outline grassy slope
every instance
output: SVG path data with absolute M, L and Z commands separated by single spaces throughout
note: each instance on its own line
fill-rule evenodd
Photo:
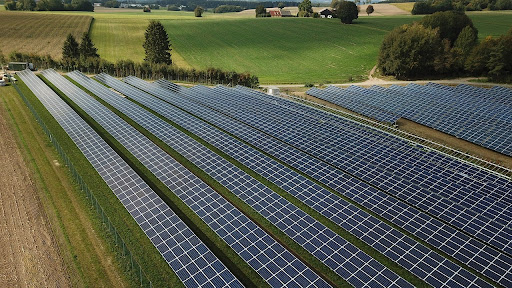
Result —
M 187 61 L 190 65 L 197 68 L 218 67 L 228 70 L 251 73 L 259 76 L 262 83 L 302 83 L 311 81 L 316 82 L 345 82 L 351 77 L 356 79 L 370 71 L 375 62 L 381 40 L 387 32 L 395 26 L 411 22 L 412 17 L 383 17 L 360 19 L 357 24 L 340 26 L 339 20 L 333 19 L 291 18 L 275 19 L 241 19 L 234 21 L 213 20 L 205 21 L 167 21 L 163 22 L 170 36 L 174 40 L 175 48 Z
M 160 19 L 167 29 L 172 45 L 175 63 L 183 67 L 193 67 L 199 69 L 214 67 L 241 72 L 249 72 L 257 75 L 262 83 L 301 83 L 310 82 L 323 83 L 348 81 L 351 77 L 355 80 L 365 76 L 375 64 L 381 41 L 388 31 L 399 25 L 412 22 L 422 16 L 367 17 L 358 19 L 355 25 L 340 25 L 337 19 L 300 19 L 296 18 L 268 19 L 240 18 L 233 14 L 223 16 L 208 14 L 202 19 L 194 18 L 190 13 L 159 11 L 151 16 L 134 13 L 118 13 L 112 18 L 110 13 L 97 14 L 92 31 L 92 35 L 102 56 L 110 60 L 125 58 L 141 61 L 144 56 L 142 46 L 144 29 L 149 18 Z M 469 14 L 480 32 L 481 40 L 489 35 L 497 36 L 506 32 L 512 24 L 511 12 L 477 12 Z M 133 17 L 141 18 L 145 21 L 133 21 Z

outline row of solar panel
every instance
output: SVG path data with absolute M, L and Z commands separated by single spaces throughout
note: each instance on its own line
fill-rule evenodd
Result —
M 282 142 L 274 141 L 255 130 L 246 127 L 219 114 L 189 103 L 185 103 L 184 97 L 167 97 L 166 100 L 218 126 L 265 150 L 274 156 L 309 174 L 341 192 L 345 192 L 364 205 L 384 212 L 385 217 L 400 224 L 405 224 L 408 230 L 431 243 L 437 244 L 452 255 L 456 255 L 466 263 L 470 263 L 471 267 L 478 267 L 479 271 L 487 271 L 489 275 L 494 275 L 493 279 L 500 279 L 502 274 L 498 271 L 505 272 L 500 267 L 509 265 L 510 259 L 488 247 L 445 225 L 438 221 L 434 220 L 426 225 L 424 218 L 428 219 L 430 217 L 421 214 L 410 207 L 405 206 L 384 194 L 370 194 L 376 193 L 373 188 L 354 192 L 349 190 L 354 186 L 361 185 L 361 183 L 340 184 L 341 174 L 335 175 L 332 171 L 332 167 L 323 167 L 314 163 L 315 159 L 306 157 L 299 152 L 289 147 L 279 148 Z M 460 243 L 465 243 L 462 250 L 473 251 L 480 251 L 480 256 L 469 258 L 459 254 Z M 374 197 L 386 200 L 385 210 L 365 201 Z M 410 224 L 394 216 L 402 214 L 402 210 L 407 215 L 411 215 Z M 501 262 L 497 265 L 483 265 L 478 263 L 489 261 L 480 259 L 493 259 Z M 454 235 L 452 240 L 445 235 Z M 500 257 L 489 257 L 489 255 L 500 255 Z M 204 97 L 212 97 L 211 92 Z M 451 246 L 450 241 L 455 241 Z M 164 85 L 163 81 L 157 81 Z M 392 211 L 399 208 L 396 212 Z M 485 267 L 493 267 L 488 269 Z
M 354 286 L 368 285 L 385 287 L 391 285 L 401 286 L 405 283 L 394 283 L 398 277 L 386 269 L 379 263 L 314 219 L 245 172 L 180 131 L 151 113 L 134 113 L 138 106 L 130 101 L 118 97 L 117 101 L 109 103 L 146 129 L 179 153 L 203 170 L 279 228 L 287 227 L 286 223 L 293 223 L 295 229 L 282 229 L 287 235 Z M 173 107 L 145 93 L 106 75 L 99 75 L 97 78 L 127 96 L 150 108 L 169 115 L 180 113 L 184 114 L 184 111 L 170 111 Z M 348 250 L 353 252 L 348 257 L 343 254 Z M 382 279 L 383 283 L 378 283 L 373 279 Z M 356 272 L 350 272 L 353 267 L 357 267 Z M 127 105 L 119 105 L 124 100 Z M 394 275 L 388 280 L 386 275 Z M 313 228 L 314 233 L 310 233 Z
M 156 194 L 103 139 L 62 100 L 47 86 L 29 70 L 16 73 L 36 96 L 62 127 L 104 180 L 174 271 L 187 287 L 197 287 L 199 282 L 206 286 L 217 287 L 221 286 L 238 287 L 244 287 L 206 246 Z M 184 258 L 190 261 L 175 261 Z M 159 232 L 159 227 L 163 227 L 166 229 Z
M 506 132 L 512 130 L 512 94 L 511 90 L 503 87 L 490 89 L 476 88 L 466 85 L 460 85 L 454 88 L 433 83 L 422 86 L 414 83 L 404 87 L 394 85 L 386 89 L 375 85 L 369 89 L 353 86 L 347 89 L 342 89 L 331 86 L 323 90 L 313 88 L 307 91 L 308 94 L 339 105 L 370 117 L 375 116 L 371 111 L 386 112 L 406 118 L 464 139 L 477 144 L 497 151 L 507 155 L 512 155 L 512 136 Z M 361 108 L 360 106 L 370 107 L 370 112 Z M 380 121 L 388 121 L 384 118 L 372 117 Z M 359 106 L 352 105 L 357 102 Z
M 341 129 L 326 122 L 319 123 L 314 119 L 296 121 L 299 113 L 283 106 L 276 105 L 262 100 L 258 102 L 257 97 L 231 94 L 223 91 L 200 100 L 238 119 L 256 127 L 333 165 L 344 169 L 378 187 L 383 187 L 382 183 L 377 182 L 374 177 L 379 174 L 390 183 L 402 183 L 405 188 L 394 186 L 387 190 L 401 199 L 434 215 L 494 246 L 509 253 L 512 249 L 512 231 L 505 224 L 495 221 L 505 215 L 511 216 L 510 208 L 486 196 L 488 192 L 481 188 L 487 186 L 494 193 L 501 196 L 506 195 L 511 191 L 509 182 L 507 187 L 485 183 L 465 188 L 462 183 L 445 178 L 451 184 L 434 187 L 417 185 L 403 176 L 408 174 L 419 179 L 420 184 L 426 178 L 434 178 L 440 176 L 428 170 L 419 170 L 411 172 L 412 164 L 399 166 L 400 170 L 394 171 L 383 165 L 375 156 L 385 157 L 390 161 L 401 162 L 406 161 L 410 162 L 410 158 L 425 162 L 425 156 L 422 150 L 410 146 L 402 147 L 400 157 L 394 158 L 381 152 L 383 147 L 390 149 L 397 149 L 389 144 L 366 138 L 354 132 L 356 128 Z M 473 211 L 474 203 L 467 201 L 468 195 L 472 196 L 472 200 L 486 207 L 486 215 Z M 348 147 L 339 142 L 348 138 L 352 143 L 363 143 L 372 146 L 354 145 Z M 435 163 L 427 162 L 431 168 L 438 165 Z M 218 87 L 212 90 L 218 91 L 224 88 Z M 437 188 L 442 190 L 436 191 L 431 188 Z M 347 156 L 351 161 L 346 160 Z M 473 180 L 468 178 L 468 182 Z
M 354 207 L 350 208 L 345 207 L 345 215 L 349 218 L 345 219 L 345 225 L 341 224 L 340 226 L 345 228 L 371 245 L 379 251 L 391 258 L 395 257 L 397 262 L 401 265 L 409 269 L 418 276 L 423 279 L 426 279 L 426 283 L 427 282 L 434 286 L 438 286 L 447 285 L 460 285 L 467 286 L 472 281 L 467 279 L 472 279 L 477 286 L 485 284 L 485 283 L 475 277 L 466 271 L 465 271 L 450 265 L 456 265 L 452 263 L 448 265 L 450 262 L 434 253 L 433 254 L 426 248 L 421 245 L 417 246 L 417 243 L 407 238 L 399 238 L 404 235 L 394 230 L 385 230 L 389 228 L 388 225 L 382 226 L 383 223 L 378 221 L 377 219 L 371 217 L 371 215 L 369 219 L 364 218 L 368 215 L 366 213 Z M 293 172 L 291 173 L 286 173 L 281 174 L 276 172 L 270 172 L 272 171 L 276 171 L 275 166 L 272 170 L 266 169 L 258 169 L 258 167 L 263 167 L 270 163 L 260 160 L 266 160 L 260 156 L 259 162 L 255 162 L 253 152 L 256 152 L 256 156 L 259 152 L 255 151 L 251 151 L 252 148 L 248 149 L 241 149 L 240 143 L 233 138 L 234 142 L 227 142 L 226 139 L 221 137 L 215 142 L 222 151 L 224 147 L 225 152 L 233 151 L 237 151 L 240 156 L 247 158 L 245 162 L 240 161 L 250 168 L 265 176 L 267 178 L 279 183 L 280 181 L 285 180 L 281 185 L 288 190 L 297 190 L 293 194 L 298 198 L 312 207 L 314 207 L 325 213 L 334 215 L 337 211 L 338 215 L 332 219 L 341 219 L 339 216 L 341 211 L 344 211 L 340 206 L 334 207 L 333 205 L 329 206 L 324 205 L 324 207 L 318 204 L 323 202 L 321 200 L 320 202 L 318 197 L 321 193 L 323 188 L 317 187 L 321 190 L 316 189 L 312 191 L 311 187 L 315 187 L 310 185 L 309 193 L 307 197 L 299 194 L 302 189 L 306 189 L 305 184 L 306 186 L 308 180 L 301 182 L 300 176 L 297 180 L 297 174 Z M 507 266 L 507 262 L 502 261 L 508 261 L 508 259 L 502 257 L 502 255 L 493 255 L 494 251 L 488 249 L 488 247 L 481 247 L 481 244 L 477 242 L 480 245 L 473 246 L 474 243 L 466 242 L 464 244 L 466 248 L 473 248 L 465 251 L 473 251 L 473 253 L 477 253 L 473 259 L 466 258 L 467 261 L 463 261 L 464 263 L 471 262 L 476 262 L 480 263 L 482 269 L 478 271 L 484 271 L 484 275 L 485 274 L 493 275 L 493 273 L 498 273 L 502 272 L 501 269 L 505 269 L 511 266 Z M 352 282 L 350 280 L 349 282 L 357 286 L 361 285 L 365 283 L 378 284 L 383 285 L 383 283 L 391 283 L 389 279 L 390 271 L 384 273 L 389 278 L 387 278 L 382 275 L 380 275 L 374 279 L 369 278 L 368 275 L 361 271 L 370 271 L 367 269 L 361 269 L 352 264 L 359 262 L 363 259 L 371 260 L 366 256 L 361 256 L 359 257 L 353 257 L 352 261 L 348 261 L 349 265 L 346 265 L 344 271 L 342 273 L 345 279 L 351 278 Z M 308 231 L 314 226 L 304 227 L 296 227 L 294 225 L 290 226 L 292 220 L 297 220 L 293 218 L 288 219 L 279 211 L 283 209 L 283 205 L 279 205 L 272 210 L 262 208 L 263 213 L 267 213 L 266 217 L 267 216 L 274 217 L 276 225 L 284 230 L 288 229 L 290 233 L 297 233 L 304 230 L 313 235 L 315 235 L 311 233 L 319 230 L 312 231 Z M 198 163 L 208 163 L 208 165 L 203 164 L 203 168 L 205 171 L 209 169 L 212 171 L 210 171 L 213 175 L 217 175 L 222 182 L 229 187 L 230 181 L 226 181 L 226 179 L 231 179 L 226 173 L 222 173 L 222 170 L 226 171 L 226 167 L 222 167 L 222 169 L 215 171 L 215 162 L 203 161 L 207 158 L 201 158 L 197 158 Z M 238 186 L 247 188 L 254 193 L 263 190 L 256 185 L 251 186 L 237 181 L 232 181 L 232 190 L 236 190 Z M 249 202 L 258 203 L 259 207 L 264 207 L 260 205 L 264 203 L 267 205 L 270 203 L 263 199 L 262 195 L 256 196 L 247 194 L 244 199 Z M 184 127 L 201 136 L 200 132 L 205 130 L 206 125 L 200 125 L 199 120 L 195 119 L 195 123 L 189 123 L 189 128 Z M 225 134 L 217 132 L 212 134 L 214 128 L 211 127 L 210 131 L 203 135 L 205 140 L 215 135 L 218 139 L 220 136 L 230 137 Z M 449 241 L 441 237 L 442 241 L 446 242 L 448 246 L 446 244 L 442 245 L 447 247 L 452 246 L 448 243 L 454 239 L 461 244 L 464 242 L 457 238 L 458 231 L 454 231 L 454 238 Z M 506 273 L 502 273 L 497 275 L 503 275 L 498 283 L 512 283 L 507 280 L 511 277 Z M 176 92 L 186 90 L 179 87 L 179 86 L 167 84 Z M 337 247 L 329 247 L 331 246 L 333 242 L 330 242 L 330 244 L 326 246 L 331 248 L 331 250 L 320 249 L 321 253 L 328 255 L 330 255 L 324 251 L 331 251 Z M 184 113 L 180 109 L 175 109 L 183 114 L 187 115 L 189 119 L 182 119 L 182 123 L 185 123 L 193 117 Z M 138 83 L 139 87 L 145 89 L 139 85 L 144 86 L 141 80 L 130 79 Z M 149 104 L 152 102 L 154 107 L 160 107 L 157 105 L 162 105 L 162 103 L 155 102 L 150 100 Z M 454 275 L 461 274 L 453 279 L 459 279 L 457 280 L 448 280 L 453 276 L 449 276 L 456 271 Z M 426 258 L 422 259 L 425 256 L 420 256 L 421 252 L 426 253 L 430 253 L 431 256 L 426 256 Z M 162 125 L 156 125 L 154 122 L 150 121 L 147 123 L 150 123 L 156 127 L 162 128 Z M 151 86 L 153 86 L 152 89 L 157 87 L 155 85 L 150 85 L 144 82 L 147 86 L 145 87 L 146 89 Z M 189 158 L 195 158 L 191 153 L 197 154 L 194 151 L 190 151 Z M 462 251 L 464 255 L 464 249 L 455 252 L 459 254 L 459 259 Z M 362 222 L 358 224 L 356 220 L 367 219 Z M 392 243 L 392 245 L 383 246 L 382 243 Z M 236 172 L 232 171 L 227 167 L 230 172 L 229 174 L 237 174 Z M 282 203 L 278 201 L 271 197 L 269 198 L 274 200 L 274 203 Z M 257 163 L 256 166 L 250 167 L 250 163 Z M 142 115 L 138 115 L 140 120 L 145 119 Z M 112 96 L 123 99 L 119 97 L 114 92 Z M 295 184 L 300 184 L 301 189 L 298 189 Z M 295 177 L 288 177 L 282 175 L 292 175 Z M 167 115 L 175 115 L 175 113 L 167 113 Z M 171 139 L 176 140 L 175 135 L 173 135 Z M 409 221 L 412 219 L 403 219 L 402 221 Z M 353 249 L 349 249 L 349 251 L 353 251 L 353 253 L 357 253 Z M 442 262 L 445 262 L 440 266 L 435 266 Z M 313 246 L 309 249 L 319 249 Z M 487 259 L 481 258 L 477 255 L 481 255 Z M 492 279 L 496 281 L 497 278 L 491 276 Z M 226 143 L 229 143 L 236 146 L 226 145 Z M 283 221 L 278 221 L 282 218 L 287 220 Z M 182 151 L 183 155 L 187 155 L 187 153 Z M 177 117 L 170 120 L 176 121 Z M 283 211 L 289 211 L 285 207 Z M 357 223 L 355 225 L 350 225 L 350 223 Z M 133 105 L 130 101 L 125 101 Z M 247 155 L 251 155 L 253 157 L 247 157 Z M 392 278 L 392 279 L 397 276 L 395 274 Z M 305 215 L 299 214 L 299 217 Z M 226 225 L 226 223 L 222 223 L 221 225 Z M 411 255 L 408 258 L 408 252 Z M 107 88 L 106 91 L 111 92 Z M 221 143 L 225 143 L 223 147 Z M 239 179 L 243 179 L 242 175 Z M 303 243 L 311 245 L 311 243 Z M 238 150 L 233 148 L 238 147 Z M 286 172 L 287 167 L 284 167 Z M 327 192 L 329 191 L 325 191 L 331 195 L 334 195 Z M 414 226 L 414 221 L 411 222 Z M 366 222 L 366 225 L 361 224 Z M 351 204 L 345 203 L 349 206 Z M 309 239 L 307 238 L 301 237 L 304 239 Z M 242 190 L 239 189 L 241 194 Z M 137 86 L 137 84 L 131 83 L 133 84 Z M 243 160 L 240 157 L 239 160 Z M 267 194 L 267 200 L 269 199 Z M 327 206 L 330 209 L 326 209 Z M 404 208 L 403 211 L 407 211 Z M 376 224 L 378 222 L 380 226 Z M 383 233 L 386 236 L 382 236 Z M 433 235 L 431 234 L 425 234 L 428 235 Z M 105 88 L 100 85 L 100 87 Z M 429 231 L 428 233 L 433 233 Z M 456 250 L 451 250 L 454 252 Z M 433 275 L 438 275 L 434 277 Z M 179 124 L 183 126 L 182 124 L 178 123 Z M 84 78 L 88 78 L 84 76 Z M 74 80 L 78 80 L 78 78 Z M 218 164 L 223 162 L 219 162 Z M 277 167 L 279 167 L 279 163 Z M 401 257 L 398 255 L 402 255 Z M 484 261 L 480 260 L 484 259 Z M 385 229 L 381 228 L 384 227 Z
M 326 282 L 230 203 L 141 133 L 92 97 L 52 70 L 46 70 L 41 73 L 98 123 L 143 164 L 152 173 L 174 193 L 235 251 L 265 280 L 273 287 L 289 286 L 294 287 L 325 287 L 329 286 Z M 104 95 L 108 91 L 112 97 L 128 101 L 96 82 L 96 89 L 102 89 L 98 95 Z M 175 258 L 172 262 L 182 262 L 182 258 Z M 235 221 L 236 225 L 225 227 Z
M 195 134 L 260 174 L 267 173 L 266 178 L 272 181 L 295 196 L 355 235 L 360 237 L 366 234 L 379 236 L 374 238 L 361 237 L 370 245 L 412 271 L 435 287 L 439 285 L 440 281 L 428 275 L 442 271 L 444 275 L 464 273 L 459 268 L 453 269 L 453 263 L 444 263 L 445 259 L 361 210 L 350 204 L 302 176 L 281 165 L 254 149 L 243 144 L 228 135 L 192 116 L 162 101 L 154 99 L 149 95 L 144 95 L 118 83 L 114 87 L 127 96 L 150 108 Z M 210 160 L 216 156 L 199 157 L 195 148 L 194 155 L 189 155 L 189 159 L 194 162 L 195 158 L 199 158 L 198 166 L 202 168 L 232 191 L 240 193 L 239 188 L 247 189 L 246 193 L 240 197 L 284 231 L 301 244 L 311 249 L 317 249 L 310 243 L 315 243 L 315 235 L 325 228 L 301 227 L 300 223 L 307 219 L 290 208 L 288 204 L 281 203 L 277 204 L 274 198 L 269 202 L 269 197 L 261 195 L 261 188 L 254 185 L 247 185 L 241 176 L 236 182 L 237 171 L 230 166 Z M 163 97 L 169 92 L 132 77 L 124 80 L 152 94 Z M 333 237 L 322 237 L 330 249 L 326 251 L 321 248 L 322 258 L 332 254 L 333 244 L 328 239 Z M 317 197 L 326 198 L 332 201 L 322 200 L 312 202 L 309 197 Z M 396 259 L 396 251 L 401 251 L 402 258 Z M 127 115 L 134 119 L 130 114 L 130 110 L 124 110 Z M 368 220 L 359 222 L 353 217 Z M 301 187 L 295 187 L 297 183 L 302 183 Z M 331 263 L 336 267 L 340 267 L 338 263 Z M 472 281 L 465 279 L 466 285 Z M 475 279 L 472 275 L 469 279 Z

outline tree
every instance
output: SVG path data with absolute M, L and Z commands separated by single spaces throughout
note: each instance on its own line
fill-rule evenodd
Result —
M 466 26 L 470 26 L 477 34 L 477 31 L 473 24 L 471 19 L 467 15 L 462 12 L 454 11 L 448 11 L 444 12 L 437 12 L 431 15 L 426 16 L 422 18 L 419 23 L 426 27 L 429 27 L 433 29 L 439 28 L 440 39 L 448 39 L 453 47 L 457 38 L 461 32 Z
M 92 12 L 94 11 L 94 7 L 92 3 L 90 1 L 86 0 L 72 0 L 71 3 L 71 4 L 65 6 L 72 8 L 69 10 L 78 11 L 87 11 Z
M 367 12 L 368 16 L 374 12 L 374 8 L 373 5 L 368 5 L 366 9 L 366 14 Z
M 455 59 L 455 66 L 454 68 L 460 71 L 464 71 L 464 66 L 467 59 L 471 52 L 478 43 L 478 36 L 474 28 L 473 30 L 470 26 L 466 26 L 460 33 L 452 48 L 452 52 Z
M 204 11 L 204 9 L 202 7 L 198 6 L 196 6 L 196 8 L 194 10 L 195 17 L 202 17 L 202 15 Z
M 299 11 L 304 11 L 308 13 L 313 13 L 312 5 L 310 0 L 304 0 L 298 5 Z
M 425 27 L 415 22 L 413 25 L 404 25 L 396 28 L 389 33 L 385 38 L 380 49 L 378 61 L 378 66 L 384 75 L 393 75 L 400 79 L 414 78 L 433 74 L 438 70 L 445 67 L 439 67 L 435 65 L 441 63 L 440 57 L 443 55 L 445 46 L 440 38 L 436 29 Z
M 512 10 L 512 0 L 497 0 L 494 8 L 497 10 Z
M 267 13 L 266 9 L 263 5 L 259 5 L 256 7 L 255 14 L 256 12 L 256 17 L 267 17 Z
M 336 8 L 336 7 L 338 4 L 339 0 L 332 0 L 330 6 L 330 8 Z
M 338 4 L 336 7 L 336 11 L 338 18 L 340 18 L 341 22 L 345 24 L 352 24 L 353 20 L 358 19 L 359 8 L 358 8 L 354 2 L 342 0 L 342 1 L 338 2 Z
M 6 10 L 10 10 L 12 11 L 16 10 L 16 2 L 14 1 L 6 1 L 4 5 L 6 6 L 4 6 Z
M 91 57 L 95 58 L 100 56 L 97 53 L 97 49 L 94 45 L 88 33 L 84 33 L 81 42 L 79 46 L 79 53 L 81 58 L 84 59 Z
M 286 6 L 285 5 L 283 2 L 279 2 L 278 6 L 276 6 L 280 9 L 282 9 Z
M 69 33 L 64 43 L 62 50 L 62 56 L 65 62 L 75 62 L 79 57 L 80 56 L 79 51 L 79 44 L 71 33 Z
M 151 20 L 145 32 L 145 41 L 143 45 L 145 52 L 145 58 L 144 60 L 150 63 L 161 63 L 170 64 L 172 63 L 170 51 L 170 43 L 168 37 L 168 35 L 160 21 Z

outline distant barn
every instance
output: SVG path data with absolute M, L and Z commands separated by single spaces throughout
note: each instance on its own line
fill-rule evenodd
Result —
M 281 11 L 279 10 L 273 10 L 269 11 L 269 12 L 272 18 L 273 17 L 282 17 Z
M 329 9 L 326 8 L 319 12 L 320 18 L 333 18 L 333 12 Z

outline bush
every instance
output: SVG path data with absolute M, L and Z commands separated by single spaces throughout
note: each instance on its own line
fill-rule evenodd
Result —
M 216 7 L 213 12 L 216 13 L 224 13 L 235 12 L 239 12 L 243 10 L 241 6 L 229 5 L 221 5 L 217 7 Z
M 135 63 L 131 60 L 120 60 L 114 63 L 105 60 L 98 57 L 92 57 L 85 59 L 80 59 L 79 62 L 71 63 L 64 61 L 56 61 L 49 56 L 41 56 L 33 54 L 24 54 L 16 52 L 12 52 L 9 56 L 9 61 L 24 62 L 31 62 L 37 67 L 44 69 L 53 68 L 57 70 L 70 71 L 77 69 L 84 72 L 96 74 L 104 72 L 115 77 L 126 77 L 132 75 L 140 78 L 156 80 L 163 78 L 170 80 L 199 83 L 231 85 L 231 86 L 240 85 L 252 88 L 259 87 L 259 78 L 248 73 L 239 73 L 232 71 L 225 71 L 214 68 L 209 68 L 205 70 L 186 69 L 180 68 L 174 65 L 162 64 L 152 64 L 147 62 Z
M 178 7 L 175 5 L 168 5 L 167 10 L 170 11 L 180 11 L 179 7 Z

